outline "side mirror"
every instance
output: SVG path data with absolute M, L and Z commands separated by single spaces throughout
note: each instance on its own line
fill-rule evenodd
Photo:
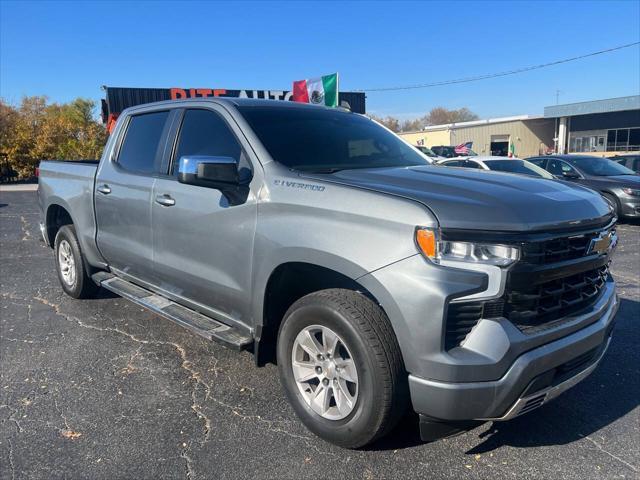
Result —
M 576 173 L 577 172 L 572 171 L 563 171 L 562 174 L 563 177 L 569 179 L 577 179 L 581 177 Z
M 250 175 L 245 172 L 240 172 L 238 162 L 234 159 L 230 157 L 216 156 L 184 156 L 179 159 L 178 180 L 181 183 L 219 189 L 224 189 L 236 187 L 247 184 L 250 179 Z

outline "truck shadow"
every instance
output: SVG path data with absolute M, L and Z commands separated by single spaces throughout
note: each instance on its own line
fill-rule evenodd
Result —
M 480 442 L 465 453 L 478 454 L 490 452 L 503 446 L 524 447 L 535 447 L 567 444 L 589 436 L 630 413 L 640 404 L 640 330 L 636 321 L 640 318 L 640 302 L 622 298 L 611 345 L 600 366 L 586 379 L 550 403 L 530 413 L 507 422 L 493 422 L 488 430 L 484 425 L 477 429 Z M 422 444 L 419 436 L 417 415 L 411 414 L 406 417 L 390 435 L 371 445 L 370 450 L 402 449 Z

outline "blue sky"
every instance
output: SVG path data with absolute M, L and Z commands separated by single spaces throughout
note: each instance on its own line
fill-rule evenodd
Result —
M 0 0 L 0 96 L 15 104 L 24 95 L 46 95 L 53 101 L 66 101 L 76 97 L 101 98 L 100 85 L 150 87 L 200 87 L 207 88 L 290 89 L 291 81 L 339 71 L 341 90 L 360 89 L 431 82 L 507 70 L 557 60 L 640 40 L 640 2 L 463 2 L 451 3 L 357 2 L 349 3 L 259 2 L 139 2 L 17 2 Z M 523 74 L 472 83 L 404 91 L 366 94 L 368 112 L 405 118 L 421 115 L 436 105 L 451 108 L 469 107 L 483 118 L 519 114 L 540 114 L 544 106 L 554 104 L 557 89 L 562 103 L 640 94 L 640 48 L 634 47 L 613 53 Z

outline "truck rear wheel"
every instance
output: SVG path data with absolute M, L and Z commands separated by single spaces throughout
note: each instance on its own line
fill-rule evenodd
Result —
M 287 396 L 296 412 L 308 429 L 323 439 L 343 447 L 356 448 L 366 445 L 389 432 L 404 414 L 408 401 L 407 377 L 396 338 L 388 319 L 380 307 L 363 294 L 349 290 L 329 289 L 310 294 L 295 302 L 286 313 L 278 337 L 278 365 L 282 382 Z
M 98 286 L 92 281 L 86 268 L 84 261 L 76 235 L 75 230 L 72 225 L 64 225 L 58 231 L 56 235 L 54 244 L 56 265 L 59 281 L 65 293 L 74 298 L 80 299 L 93 297 L 98 290 Z

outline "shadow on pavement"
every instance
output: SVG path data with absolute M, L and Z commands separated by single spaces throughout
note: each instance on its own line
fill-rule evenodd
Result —
M 640 317 L 640 302 L 622 298 L 611 345 L 601 364 L 591 376 L 550 403 L 530 413 L 506 422 L 493 422 L 490 428 L 479 435 L 482 442 L 465 453 L 470 454 L 486 453 L 506 445 L 517 447 L 531 447 L 568 444 L 590 435 L 607 426 L 630 412 L 640 404 L 640 377 L 637 373 L 637 361 L 638 327 L 633 320 Z M 367 450 L 395 450 L 416 446 L 422 443 L 419 435 L 417 414 L 408 414 L 391 434 L 370 446 Z

